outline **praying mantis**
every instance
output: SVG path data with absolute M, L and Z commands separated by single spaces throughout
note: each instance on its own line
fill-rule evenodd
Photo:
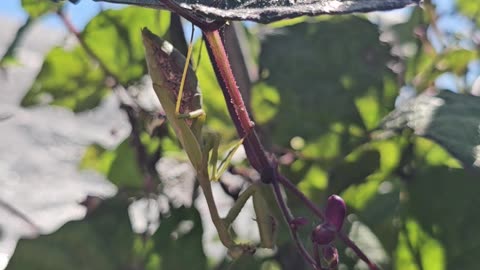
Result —
M 224 218 L 220 217 L 212 191 L 211 181 L 217 181 L 226 169 L 235 151 L 242 144 L 243 139 L 236 143 L 225 159 L 217 166 L 218 151 L 220 138 L 219 134 L 203 129 L 206 118 L 206 114 L 202 107 L 202 97 L 198 87 L 198 82 L 195 74 L 189 63 L 192 51 L 192 44 L 190 44 L 186 58 L 168 42 L 157 36 L 144 27 L 142 33 L 149 73 L 152 79 L 153 87 L 164 110 L 167 120 L 173 128 L 197 175 L 198 181 L 206 199 L 211 218 L 222 243 L 228 250 L 230 255 L 235 258 L 247 253 L 253 253 L 257 245 L 249 243 L 236 243 L 230 231 L 231 224 L 236 218 L 247 201 L 252 196 L 260 238 L 260 247 L 274 249 L 274 233 L 275 221 L 269 213 L 267 204 L 262 194 L 260 184 L 252 184 L 246 190 L 242 192 L 232 208 Z

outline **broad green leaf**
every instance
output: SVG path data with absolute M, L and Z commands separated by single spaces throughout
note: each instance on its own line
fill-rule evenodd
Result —
M 31 106 L 41 104 L 48 104 L 61 106 L 69 108 L 76 112 L 92 108 L 98 105 L 102 98 L 107 94 L 108 90 L 104 82 L 105 78 L 105 74 L 95 63 L 81 47 L 76 47 L 70 51 L 60 48 L 55 48 L 48 54 L 40 72 L 31 88 L 21 102 L 22 106 Z
M 128 8 L 120 10 L 111 10 L 105 11 L 96 16 L 86 27 L 81 36 L 103 65 L 99 64 L 79 45 L 72 50 L 67 50 L 60 48 L 56 48 L 49 53 L 34 84 L 22 101 L 22 106 L 31 106 L 41 104 L 57 105 L 69 108 L 76 112 L 82 111 L 93 108 L 99 104 L 102 98 L 109 92 L 107 76 L 112 74 L 124 84 L 137 80 L 147 73 L 145 65 L 144 54 L 141 39 L 140 29 L 145 26 L 149 26 L 161 35 L 165 35 L 169 25 L 169 13 L 137 8 Z M 108 71 L 103 70 L 102 65 L 106 67 Z
M 35 239 L 24 239 L 20 241 L 7 267 L 8 270 L 22 270 L 26 269 L 47 270 L 107 270 L 130 269 L 132 261 L 133 235 L 127 210 L 127 199 L 114 198 L 104 202 L 83 220 L 69 222 L 52 234 L 41 236 Z
M 110 72 L 124 84 L 140 79 L 143 75 L 147 73 L 145 62 L 143 45 L 140 31 L 143 27 L 147 27 L 160 36 L 166 36 L 170 23 L 170 13 L 148 9 L 131 7 L 119 10 L 109 10 L 102 12 L 91 20 L 87 25 L 82 33 L 85 43 L 90 46 L 99 59 L 103 62 Z
M 382 182 L 378 185 L 374 193 L 362 207 L 363 208 L 351 209 L 358 216 L 360 220 L 372 230 L 378 238 L 387 253 L 391 255 L 397 246 L 398 236 L 399 231 L 398 220 L 400 218 L 402 209 L 401 201 L 402 183 L 397 179 L 393 179 Z M 349 201 L 347 198 L 347 204 Z
M 394 255 L 395 265 L 395 269 L 405 269 L 418 270 L 422 269 L 427 270 L 434 270 L 457 269 L 457 267 L 447 268 L 445 258 L 445 250 L 441 243 L 423 230 L 415 220 L 407 220 L 403 227 L 399 236 L 398 246 L 397 247 Z M 464 270 L 469 268 L 460 268 Z
M 254 1 L 242 0 L 234 0 L 216 1 L 204 0 L 200 1 L 176 0 L 183 8 L 213 19 L 234 20 L 248 20 L 266 23 L 283 19 L 296 17 L 306 15 L 310 16 L 324 14 L 341 14 L 357 12 L 365 12 L 379 10 L 387 10 L 401 8 L 407 5 L 416 3 L 416 0 L 351 0 L 347 1 L 333 0 L 322 0 L 278 1 L 258 0 Z M 95 0 L 118 3 L 138 5 L 159 8 L 165 8 L 165 6 L 157 1 L 149 0 Z
M 47 13 L 52 12 L 56 12 L 61 6 L 61 4 L 55 2 L 50 0 L 21 0 L 21 3 L 24 10 L 28 13 L 30 17 L 35 18 L 37 18 Z
M 441 72 L 447 72 L 449 71 L 459 76 L 464 76 L 467 70 L 469 63 L 474 60 L 478 58 L 478 54 L 477 51 L 464 49 L 457 49 L 453 50 L 444 52 L 442 56 L 436 64 L 436 68 Z
M 139 188 L 142 186 L 143 180 L 143 176 L 138 164 L 133 147 L 127 139 L 113 150 L 107 150 L 98 145 L 91 145 L 86 151 L 80 165 L 81 169 L 93 169 L 103 174 L 113 183 L 118 187 Z
M 386 189 L 383 187 L 391 187 L 388 189 L 394 189 L 396 183 L 391 181 L 390 177 L 400 165 L 404 146 L 404 142 L 401 138 L 394 140 L 374 141 L 358 147 L 351 153 L 338 165 L 331 170 L 329 188 L 327 191 L 329 194 L 342 192 L 342 196 L 349 205 L 355 209 L 359 210 L 363 209 L 379 196 L 380 189 Z
M 410 70 L 408 73 L 412 74 L 411 80 L 417 79 L 422 83 L 417 86 L 421 89 L 426 88 L 430 85 L 432 85 L 439 76 L 447 72 L 450 72 L 458 76 L 465 76 L 469 64 L 478 57 L 478 53 L 476 51 L 463 49 L 453 49 L 451 50 L 447 50 L 439 54 L 432 52 L 424 52 L 415 59 L 412 59 L 409 63 Z M 416 64 L 415 69 L 411 66 Z
M 417 137 L 412 140 L 413 142 L 413 153 L 415 161 L 419 167 L 428 166 L 446 166 L 452 168 L 461 168 L 462 166 L 460 162 L 456 159 L 441 146 L 436 143 L 432 140 L 421 137 Z
M 476 168 L 480 167 L 480 136 L 479 132 L 480 122 L 480 97 L 458 94 L 448 91 L 440 91 L 437 95 L 424 94 L 408 102 L 396 109 L 385 118 L 382 123 L 382 128 L 387 131 L 397 131 L 408 128 L 413 130 L 416 135 L 422 136 L 433 140 L 443 147 L 456 158 L 461 161 L 464 166 Z
M 368 176 L 374 173 L 380 166 L 380 153 L 374 149 L 368 149 L 364 151 L 357 151 L 360 153 L 352 153 L 341 163 L 333 168 L 329 175 L 328 194 L 339 194 L 351 185 L 356 185 L 365 182 Z
M 480 183 L 475 175 L 464 170 L 444 167 L 432 167 L 417 172 L 407 184 L 409 211 L 427 234 L 441 242 L 445 253 L 446 265 L 444 269 L 478 269 L 478 254 L 480 254 L 480 237 L 477 232 L 480 225 L 480 211 L 478 207 L 480 200 L 478 193 L 480 189 Z
M 171 208 L 169 216 L 161 219 L 159 228 L 152 237 L 154 244 L 154 254 L 152 258 L 159 258 L 154 260 L 158 263 L 151 269 L 171 270 L 169 269 L 186 270 L 194 269 L 203 270 L 207 269 L 207 260 L 203 251 L 202 244 L 202 239 L 203 229 L 201 219 L 198 211 L 194 208 Z
M 456 0 L 457 6 L 460 12 L 470 17 L 476 21 L 478 27 L 479 25 L 480 27 L 480 3 L 476 1 L 462 0 Z
M 269 104 L 269 116 L 271 120 L 264 125 L 272 135 L 274 142 L 281 145 L 288 145 L 291 138 L 298 136 L 304 139 L 307 143 L 301 153 L 309 157 L 331 159 L 342 153 L 350 152 L 365 135 L 367 130 L 372 127 L 393 107 L 393 101 L 396 94 L 395 87 L 390 83 L 393 75 L 385 65 L 392 59 L 389 53 L 389 48 L 378 41 L 378 31 L 376 26 L 365 20 L 355 17 L 339 17 L 312 23 L 303 23 L 279 29 L 263 38 L 260 60 L 264 79 L 253 89 L 252 98 L 256 104 Z M 255 107 L 253 108 L 255 115 L 262 115 L 263 111 Z M 264 90 L 269 94 L 265 97 Z

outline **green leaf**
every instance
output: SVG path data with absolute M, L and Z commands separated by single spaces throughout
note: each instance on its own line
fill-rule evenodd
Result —
M 480 168 L 480 137 L 479 133 L 480 121 L 480 97 L 458 94 L 448 91 L 441 91 L 436 95 L 424 94 L 408 102 L 396 109 L 383 120 L 382 127 L 385 131 L 397 131 L 408 128 L 413 130 L 416 135 L 425 137 L 433 140 L 443 147 L 456 158 L 462 162 L 465 167 Z
M 468 65 L 478 57 L 478 53 L 476 51 L 463 49 L 454 49 L 450 50 L 446 50 L 440 54 L 432 53 L 423 53 L 416 59 L 409 62 L 410 67 L 411 81 L 415 78 L 421 78 L 422 83 L 419 87 L 425 88 L 434 83 L 439 76 L 447 72 L 450 72 L 458 76 L 465 76 L 468 69 Z M 410 66 L 417 64 L 415 68 Z
M 169 216 L 161 219 L 160 225 L 158 229 L 152 237 L 155 244 L 155 253 L 154 257 L 159 258 L 155 269 L 170 270 L 168 269 L 185 270 L 195 269 L 202 270 L 207 269 L 207 261 L 203 251 L 202 242 L 203 227 L 199 213 L 195 208 L 189 208 L 181 207 L 179 208 L 171 208 Z
M 401 213 L 401 205 L 400 196 L 402 189 L 402 183 L 397 179 L 394 179 L 385 181 L 378 185 L 373 195 L 369 198 L 367 203 L 360 209 L 356 209 L 356 213 L 361 221 L 371 229 L 382 244 L 383 247 L 388 254 L 391 254 L 397 246 L 399 229 L 401 229 L 395 224 L 397 223 Z
M 278 29 L 263 38 L 260 58 L 263 80 L 255 86 L 252 92 L 253 108 L 254 114 L 264 121 L 270 120 L 263 125 L 268 130 L 275 144 L 288 146 L 291 139 L 296 136 L 303 138 L 307 144 L 301 151 L 304 156 L 327 161 L 335 159 L 350 152 L 366 138 L 367 131 L 377 125 L 379 121 L 392 108 L 397 91 L 393 81 L 393 73 L 385 66 L 391 59 L 388 46 L 379 43 L 377 27 L 364 19 L 352 16 L 332 18 L 312 23 L 302 23 Z M 267 107 L 267 116 L 263 115 Z
M 442 243 L 446 256 L 446 269 L 478 269 L 478 254 L 480 254 L 480 237 L 477 232 L 480 225 L 480 211 L 478 207 L 480 200 L 478 193 L 480 189 L 480 183 L 477 177 L 469 172 L 459 169 L 452 169 L 445 167 L 432 167 L 416 173 L 414 177 L 408 184 L 409 211 L 418 222 L 426 233 Z
M 333 168 L 329 175 L 329 184 L 327 193 L 332 194 L 339 194 L 350 185 L 354 185 L 362 183 L 367 180 L 367 177 L 376 171 L 380 166 L 380 153 L 373 149 L 367 149 L 363 151 L 360 149 L 359 153 L 351 153 L 343 162 Z
M 69 222 L 54 233 L 33 239 L 26 239 L 20 240 L 14 253 L 7 267 L 8 270 L 23 269 L 50 270 L 108 270 L 129 269 L 132 259 L 133 234 L 127 210 L 128 204 L 126 199 L 114 198 L 104 202 L 83 220 Z
M 108 69 L 112 73 L 119 79 L 122 84 L 127 84 L 139 79 L 147 72 L 145 63 L 143 43 L 141 37 L 141 29 L 146 26 L 160 36 L 166 36 L 170 23 L 170 12 L 161 11 L 131 7 L 120 10 L 111 10 L 103 11 L 89 22 L 82 33 L 82 36 L 86 43 L 100 60 Z
M 21 106 L 31 106 L 41 104 L 57 105 L 69 108 L 76 112 L 90 109 L 98 105 L 101 100 L 106 94 L 108 90 L 104 84 L 105 74 L 90 58 L 83 49 L 77 46 L 73 50 L 69 51 L 61 48 L 55 48 L 48 54 L 40 72 L 31 88 L 21 102 Z
M 214 2 L 207 0 L 198 1 L 176 0 L 182 7 L 204 16 L 214 19 L 233 20 L 249 20 L 263 23 L 267 23 L 287 18 L 292 18 L 307 15 L 311 16 L 325 14 L 341 14 L 357 12 L 365 12 L 379 10 L 387 10 L 400 8 L 417 2 L 413 0 L 351 0 L 347 1 L 333 0 L 272 1 L 266 0 L 253 1 L 245 0 L 230 0 Z M 149 0 L 95 0 L 109 2 L 147 6 L 158 8 L 164 8 L 166 7 L 157 1 Z
M 115 150 L 107 150 L 98 145 L 93 145 L 88 147 L 81 162 L 80 167 L 83 169 L 93 169 L 103 174 L 113 183 L 118 187 L 137 188 L 142 187 L 143 180 L 143 176 L 141 171 L 137 164 L 138 164 L 133 147 L 130 144 L 129 139 L 125 139 Z
M 456 50 L 447 51 L 443 53 L 443 55 L 436 64 L 436 68 L 441 72 L 447 72 L 449 71 L 459 76 L 464 76 L 468 68 L 468 64 L 472 61 L 477 59 L 478 55 L 477 51 L 462 49 L 454 49 Z
M 460 12 L 472 18 L 476 21 L 478 27 L 479 25 L 480 27 L 480 3 L 476 1 L 462 0 L 456 0 L 457 6 Z
M 423 230 L 415 220 L 408 219 L 403 227 L 400 235 L 399 233 L 399 238 L 398 245 L 394 253 L 395 259 L 395 269 L 406 269 L 417 270 L 421 269 L 428 270 L 439 270 L 450 269 L 446 267 L 445 256 L 445 250 L 440 242 Z M 455 266 L 451 269 L 457 269 Z M 465 270 L 469 268 L 461 268 Z
M 140 29 L 145 26 L 149 26 L 162 36 L 166 34 L 169 24 L 169 13 L 137 8 L 127 8 L 120 10 L 110 10 L 100 13 L 86 26 L 82 36 L 88 46 L 100 60 L 102 64 L 100 66 L 80 45 L 71 50 L 67 50 L 60 48 L 56 48 L 49 53 L 43 65 L 41 70 L 32 87 L 22 101 L 22 106 L 31 106 L 41 104 L 57 105 L 69 108 L 76 112 L 82 111 L 96 107 L 109 91 L 107 84 L 107 75 L 113 74 L 123 85 L 139 79 L 147 72 L 145 65 L 143 46 L 141 40 Z M 102 65 L 104 65 L 109 71 L 103 70 Z
M 52 12 L 56 12 L 61 6 L 61 4 L 55 2 L 50 0 L 21 0 L 21 3 L 24 10 L 28 13 L 31 18 L 37 18 L 47 13 Z

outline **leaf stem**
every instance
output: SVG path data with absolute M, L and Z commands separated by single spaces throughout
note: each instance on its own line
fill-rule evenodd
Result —
M 290 230 L 290 234 L 296 245 L 300 253 L 309 264 L 316 270 L 321 268 L 321 266 L 317 264 L 315 260 L 309 253 L 304 246 L 302 242 L 299 238 L 296 226 L 291 225 L 294 219 L 283 197 L 278 181 L 272 180 L 272 185 L 276 201 Z M 278 177 L 275 175 L 274 179 Z
M 342 232 L 340 232 L 336 235 L 338 235 L 340 239 L 356 253 L 359 258 L 365 262 L 368 266 L 370 270 L 376 270 L 380 269 L 376 266 L 376 264 L 369 260 L 369 259 L 357 245 Z

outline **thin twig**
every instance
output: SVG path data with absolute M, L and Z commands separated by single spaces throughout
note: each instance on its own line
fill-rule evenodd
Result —
M 320 218 L 325 221 L 325 218 L 323 212 L 309 199 L 294 185 L 293 185 L 289 179 L 282 175 L 280 175 L 278 179 L 280 183 L 296 196 L 313 212 Z
M 319 267 L 304 246 L 298 235 L 297 230 L 295 226 L 291 226 L 293 220 L 293 216 L 290 212 L 289 208 L 287 206 L 277 181 L 273 181 L 272 184 L 273 188 L 273 192 L 275 196 L 276 201 L 289 228 L 290 234 L 296 245 L 300 253 L 308 263 L 312 265 L 313 269 L 319 269 Z
M 369 260 L 369 259 L 357 245 L 342 232 L 340 232 L 337 234 L 342 241 L 356 253 L 358 257 L 366 263 L 370 270 L 376 270 L 380 269 L 376 266 L 376 264 Z

